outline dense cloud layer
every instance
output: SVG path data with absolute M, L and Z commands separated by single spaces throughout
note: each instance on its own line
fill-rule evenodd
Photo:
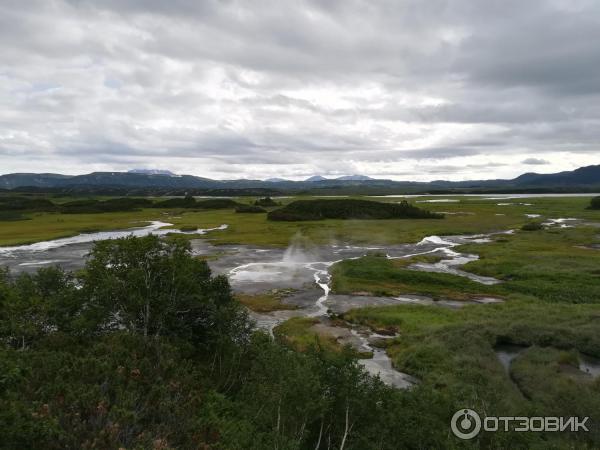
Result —
M 304 177 L 317 173 L 328 175 L 361 173 L 375 177 L 419 180 L 512 177 L 533 168 L 548 173 L 600 162 L 600 45 L 600 2 L 565 0 L 526 1 L 418 0 L 390 1 L 348 0 L 279 1 L 111 0 L 4 0 L 0 6 L 0 172 L 43 171 L 69 173 L 149 167 L 218 178 Z

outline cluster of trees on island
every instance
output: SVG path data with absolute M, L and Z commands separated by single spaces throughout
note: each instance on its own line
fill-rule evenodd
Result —
M 406 218 L 417 219 L 437 219 L 444 218 L 443 214 L 434 213 L 414 206 L 405 201 L 394 203 L 387 203 L 354 199 L 330 199 L 320 200 L 301 200 L 295 201 L 279 209 L 271 211 L 268 215 L 268 220 L 283 221 L 294 221 L 336 219 L 402 219 Z

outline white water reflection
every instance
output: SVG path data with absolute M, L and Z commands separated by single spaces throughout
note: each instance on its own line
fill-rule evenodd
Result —
M 490 194 L 398 194 L 374 196 L 369 196 L 375 198 L 407 198 L 430 197 L 456 197 L 460 198 L 465 197 L 470 197 L 485 200 L 499 200 L 512 199 L 535 198 L 572 197 L 592 197 L 599 196 L 600 193 L 529 193 L 527 194 L 494 194 L 494 196 L 490 196 Z
M 486 243 L 491 242 L 490 234 L 477 234 L 479 235 L 461 236 L 450 236 L 446 237 L 434 236 L 428 236 L 418 243 L 417 246 L 422 246 L 428 244 L 434 244 L 440 246 L 427 251 L 414 253 L 397 257 L 388 256 L 389 259 L 406 258 L 428 254 L 440 253 L 444 256 L 441 260 L 433 263 L 420 262 L 409 265 L 408 269 L 430 272 L 445 273 L 465 277 L 482 284 L 491 285 L 502 282 L 496 278 L 477 275 L 457 268 L 479 259 L 478 255 L 470 254 L 463 254 L 452 250 L 452 248 L 465 243 Z
M 593 378 L 600 377 L 600 359 L 585 355 L 581 354 L 579 356 L 579 370 L 584 373 L 589 375 Z
M 544 223 L 543 221 L 543 225 L 548 226 L 557 226 L 560 228 L 571 228 L 574 226 L 568 224 L 576 221 L 580 220 L 576 218 L 557 218 L 555 219 L 547 219 Z
M 494 350 L 496 354 L 499 361 L 504 368 L 506 372 L 510 372 L 512 361 L 524 351 L 529 347 L 515 344 L 506 343 L 504 344 L 499 344 L 495 346 Z

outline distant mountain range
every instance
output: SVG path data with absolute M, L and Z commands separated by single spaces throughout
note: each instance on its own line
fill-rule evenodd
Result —
M 176 176 L 173 172 L 167 170 L 151 169 L 133 169 L 126 172 L 129 173 L 133 173 L 151 175 Z
M 375 180 L 372 178 L 367 176 L 361 175 L 355 175 L 343 176 L 331 179 L 328 179 L 319 175 L 317 175 L 309 178 L 304 181 L 308 182 L 312 182 L 329 181 L 333 180 L 344 181 L 362 181 Z
M 305 181 L 308 182 L 313 182 L 326 181 L 327 179 L 319 175 L 315 175 L 317 176 L 312 176 L 306 179 Z
M 361 175 L 357 175 L 343 176 L 335 178 L 331 178 L 329 179 L 319 175 L 315 175 L 308 178 L 303 181 L 307 182 L 311 182 L 332 181 L 336 180 L 341 181 L 360 181 L 375 180 L 372 178 L 367 176 Z M 293 181 L 285 179 L 279 178 L 269 178 L 264 181 L 271 182 L 291 182 Z
M 361 175 L 353 175 L 330 179 L 315 175 L 303 181 L 292 181 L 279 178 L 271 178 L 267 180 L 216 180 L 189 175 L 176 175 L 168 171 L 148 169 L 136 169 L 129 172 L 95 172 L 88 174 L 72 176 L 49 173 L 13 173 L 0 176 L 0 189 L 17 189 L 21 191 L 32 191 L 96 193 L 126 193 L 139 195 L 147 193 L 179 195 L 186 192 L 211 195 L 274 195 L 286 193 L 311 194 L 362 194 L 377 195 L 411 193 L 438 193 L 535 192 L 600 192 L 600 164 L 553 174 L 526 173 L 510 180 L 475 180 L 458 182 L 439 180 L 429 182 L 397 181 L 371 178 Z

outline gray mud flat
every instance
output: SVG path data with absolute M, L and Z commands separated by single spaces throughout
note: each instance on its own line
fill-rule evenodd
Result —
M 13 272 L 32 272 L 46 266 L 57 265 L 66 270 L 73 270 L 81 268 L 85 264 L 85 259 L 96 241 L 122 238 L 132 236 L 139 237 L 149 235 L 156 235 L 161 236 L 169 234 L 206 234 L 210 232 L 226 229 L 228 225 L 222 225 L 218 227 L 185 232 L 175 229 L 165 229 L 173 224 L 158 221 L 154 221 L 146 226 L 122 230 L 85 233 L 70 237 L 46 241 L 25 245 L 0 247 L 0 267 L 8 267 Z
M 427 297 L 417 296 L 393 297 L 364 296 L 358 295 L 330 294 L 324 304 L 332 312 L 336 314 L 342 314 L 352 309 L 367 307 L 392 306 L 400 304 L 425 302 L 423 304 L 434 304 L 433 300 Z M 406 299 L 414 300 L 408 302 L 404 300 Z

